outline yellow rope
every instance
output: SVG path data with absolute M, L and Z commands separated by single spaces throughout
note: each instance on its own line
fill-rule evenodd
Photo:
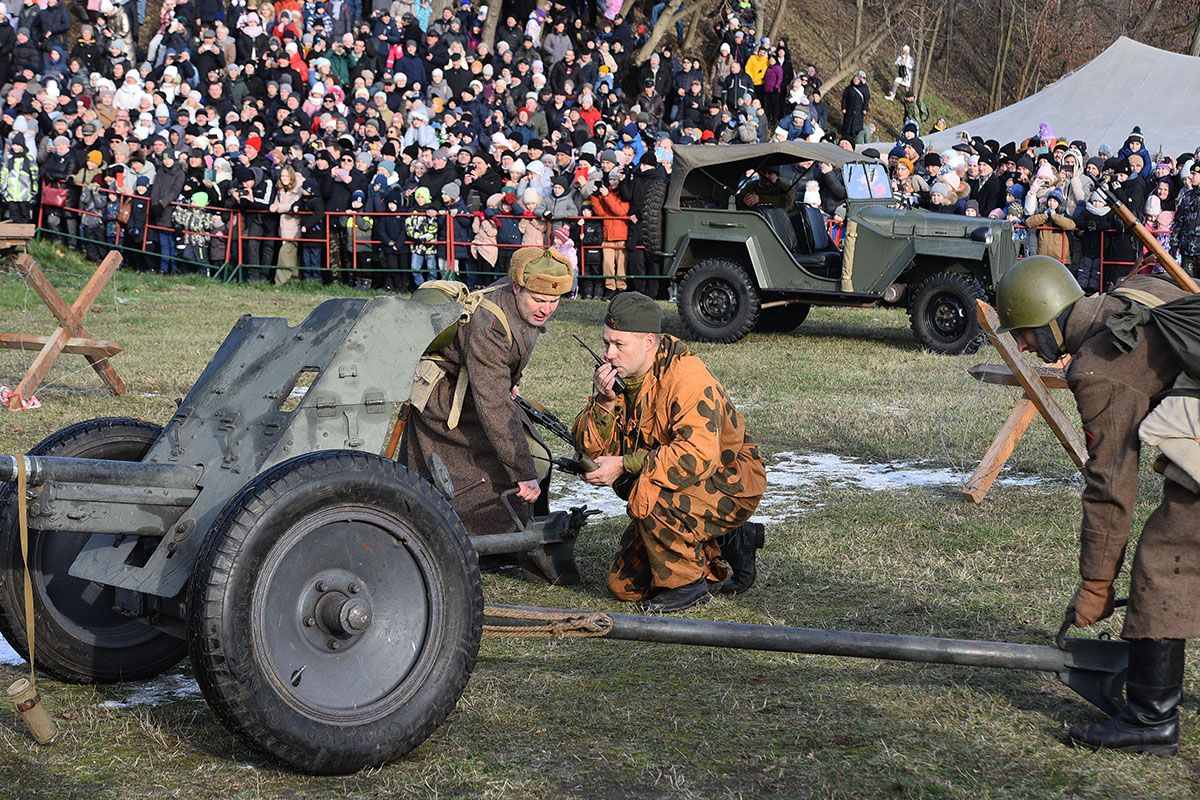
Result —
M 20 544 L 24 565 L 24 591 L 25 619 L 27 630 L 27 642 L 30 671 L 30 685 L 36 687 L 36 679 L 34 669 L 35 647 L 35 620 L 34 597 L 30 567 L 30 563 L 27 506 L 27 462 L 25 456 L 18 456 L 17 461 L 17 487 L 16 485 Z
M 485 606 L 484 611 L 485 617 L 533 621 L 543 623 L 532 625 L 503 625 L 485 624 L 482 629 L 485 635 L 503 638 L 586 638 L 603 637 L 611 631 L 613 623 L 611 617 L 604 612 L 552 611 Z

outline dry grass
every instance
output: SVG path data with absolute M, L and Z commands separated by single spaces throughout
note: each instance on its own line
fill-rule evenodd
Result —
M 64 736 L 48 749 L 31 744 L 13 714 L 0 714 L 0 798 L 292 798 L 332 795 L 347 798 L 570 798 L 1195 797 L 1200 754 L 1195 695 L 1185 696 L 1183 756 L 1169 761 L 1080 753 L 1060 744 L 1065 724 L 1098 716 L 1049 675 L 626 643 L 487 640 L 463 701 L 434 737 L 399 763 L 344 779 L 292 776 L 248 751 L 224 730 L 198 698 L 130 708 L 101 708 L 102 701 L 127 697 L 128 687 L 100 689 L 44 683 Z M 1013 458 L 1016 468 L 1052 479 L 1033 488 L 1000 487 L 982 506 L 967 506 L 951 491 L 877 492 L 818 486 L 803 514 L 770 528 L 759 585 L 744 597 L 717 600 L 696 614 L 705 618 L 1044 643 L 1072 589 L 1078 502 L 1068 459 L 1039 422 Z M 772 454 L 785 450 L 844 453 L 872 460 L 914 460 L 969 470 L 1008 411 L 1012 391 L 972 385 L 963 368 L 995 354 L 956 358 L 931 356 L 915 349 L 900 313 L 818 310 L 795 336 L 753 337 L 737 345 L 698 348 L 746 411 L 752 431 Z M 124 415 L 164 422 L 238 316 L 246 312 L 301 318 L 327 293 L 294 289 L 275 291 L 120 274 L 88 322 L 97 335 L 118 340 L 127 348 L 114 362 L 131 387 L 126 398 L 108 397 L 80 358 L 64 356 L 36 413 L 0 413 L 0 452 L 21 451 L 57 428 L 92 416 Z M 523 389 L 567 417 L 580 405 L 592 369 L 568 333 L 595 336 L 603 308 L 597 303 L 565 302 L 525 377 Z M 588 529 L 578 551 L 586 582 L 576 589 L 552 589 L 492 576 L 485 583 L 489 600 L 555 606 L 618 609 L 603 590 L 603 573 L 621 525 L 610 519 Z M 50 320 L 12 275 L 0 275 L 0 328 L 47 332 Z M 0 382 L 13 386 L 29 356 L 0 353 Z M 67 261 L 51 277 L 66 287 L 82 285 L 81 265 Z M 1152 507 L 1158 488 L 1147 474 L 1140 518 Z M 18 669 L 0 666 L 0 682 L 16 677 Z

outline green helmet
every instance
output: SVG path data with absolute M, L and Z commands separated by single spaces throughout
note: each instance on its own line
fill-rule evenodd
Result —
M 1020 328 L 1037 328 L 1048 324 L 1085 294 L 1072 274 L 1062 263 L 1050 256 L 1037 255 L 1020 260 L 999 281 L 996 291 L 996 305 L 1001 326 L 997 331 L 1001 333 Z

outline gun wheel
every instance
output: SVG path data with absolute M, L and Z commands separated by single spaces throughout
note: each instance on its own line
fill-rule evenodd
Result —
M 108 683 L 145 679 L 156 676 L 180 661 L 186 654 L 185 642 L 114 610 L 115 592 L 114 588 L 71 576 L 68 570 L 90 536 L 87 533 L 29 531 L 35 608 L 36 666 L 49 675 L 73 683 Z M 56 432 L 32 448 L 28 454 L 139 462 L 162 431 L 158 425 L 131 419 L 102 418 L 82 422 Z M 14 481 L 0 487 L 0 632 L 17 652 L 28 659 L 24 605 L 24 563 L 21 554 Z
M 482 629 L 482 590 L 475 554 L 454 511 L 432 486 L 390 460 L 359 453 L 325 451 L 289 460 L 258 477 L 230 502 L 206 539 L 189 588 L 189 635 L 193 664 L 205 697 L 223 721 L 247 743 L 298 770 L 319 774 L 344 774 L 391 761 L 417 746 L 440 725 L 460 697 L 475 661 Z

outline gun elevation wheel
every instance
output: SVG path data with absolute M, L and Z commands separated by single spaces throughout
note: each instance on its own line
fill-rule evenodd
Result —
M 178 638 L 114 611 L 115 590 L 111 587 L 70 576 L 69 569 L 90 535 L 73 532 L 39 532 L 30 530 L 30 559 L 34 593 L 37 667 L 62 680 L 81 683 L 107 683 L 151 678 L 174 665 L 186 655 L 186 644 Z M 158 425 L 131 419 L 103 418 L 82 422 L 56 432 L 32 448 L 28 455 L 39 455 L 139 462 L 162 431 Z M 27 658 L 23 587 L 24 575 L 13 481 L 0 487 L 0 632 L 18 653 Z
M 208 535 L 192 575 L 188 601 L 191 658 L 206 699 L 225 723 L 249 744 L 298 770 L 319 774 L 342 774 L 391 761 L 417 746 L 437 728 L 458 701 L 474 665 L 482 629 L 482 589 L 476 558 L 458 516 L 432 486 L 388 459 L 360 453 L 325 451 L 286 461 L 251 481 L 226 507 Z

